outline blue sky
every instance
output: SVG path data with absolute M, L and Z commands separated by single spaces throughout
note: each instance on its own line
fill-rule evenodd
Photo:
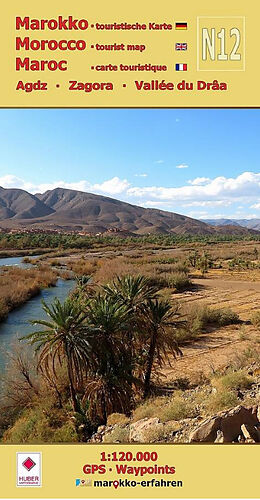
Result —
M 1 144 L 0 185 L 4 187 L 17 187 L 36 193 L 59 186 L 102 194 L 147 207 L 154 207 L 186 214 L 196 218 L 245 217 L 260 217 L 260 167 L 259 150 L 260 110 L 244 110 L 139 109 L 47 110 L 1 110 L 0 112 L 0 138 Z

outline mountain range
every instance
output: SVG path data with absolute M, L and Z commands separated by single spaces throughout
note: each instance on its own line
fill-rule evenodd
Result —
M 203 221 L 208 224 L 215 226 L 233 225 L 237 226 L 244 227 L 258 231 L 260 231 L 260 219 L 255 218 L 253 219 L 204 219 Z
M 47 191 L 42 194 L 31 194 L 21 189 L 7 189 L 0 187 L 0 229 L 49 229 L 64 231 L 84 231 L 90 233 L 104 233 L 111 230 L 124 232 L 130 234 L 150 234 L 158 233 L 165 234 L 169 233 L 182 234 L 213 234 L 220 233 L 247 234 L 253 230 L 231 222 L 227 224 L 216 225 L 212 222 L 198 220 L 182 215 L 157 209 L 141 207 L 104 196 L 74 190 L 59 188 Z

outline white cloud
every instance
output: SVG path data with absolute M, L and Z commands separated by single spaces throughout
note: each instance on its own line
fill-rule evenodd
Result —
M 81 180 L 77 182 L 68 183 L 61 180 L 50 183 L 33 184 L 13 175 L 7 175 L 0 178 L 0 186 L 7 188 L 18 188 L 26 190 L 34 194 L 34 193 L 41 192 L 41 193 L 58 187 L 77 190 L 85 192 L 93 192 L 105 194 L 116 195 L 120 194 L 125 191 L 130 187 L 130 183 L 126 179 L 122 179 L 115 177 L 106 181 L 100 184 L 96 184 L 92 185 L 87 180 Z
M 231 201 L 223 200 L 216 200 L 214 201 L 195 201 L 183 204 L 182 206 L 185 207 L 194 207 L 198 206 L 205 207 L 214 207 L 223 206 L 227 207 L 231 205 L 232 203 Z
M 191 211 L 187 213 L 187 215 L 194 218 L 198 218 L 201 219 L 199 218 L 205 219 L 203 218 L 208 218 L 209 216 L 208 212 L 204 211 Z
M 91 189 L 95 191 L 95 190 L 99 192 L 108 193 L 112 195 L 119 194 L 120 194 L 125 191 L 130 185 L 130 183 L 125 179 L 121 179 L 117 177 L 113 177 L 112 179 L 106 181 L 101 184 L 94 184 Z
M 153 163 L 157 164 L 161 164 L 164 163 L 164 160 L 163 160 L 159 159 L 161 160 L 157 160 Z
M 178 165 L 175 167 L 178 169 L 184 169 L 188 168 L 188 165 L 182 164 Z
M 145 208 L 155 208 L 170 209 L 171 205 L 171 202 L 165 201 L 167 202 L 161 201 L 148 200 L 146 201 L 141 201 L 137 202 L 138 204 L 139 205 Z
M 192 180 L 189 180 L 188 183 L 192 185 L 202 185 L 206 184 L 210 182 L 210 178 L 204 177 L 198 177 Z
M 245 172 L 235 178 L 217 177 L 209 182 L 205 185 L 186 185 L 179 187 L 160 187 L 156 186 L 142 187 L 132 187 L 127 190 L 128 195 L 134 197 L 166 201 L 205 201 L 216 200 L 237 201 L 239 200 L 243 202 L 249 198 L 253 202 L 255 198 L 260 198 L 260 173 Z
M 250 206 L 250 208 L 259 209 L 260 209 L 260 202 L 259 202 L 257 203 L 256 203 Z M 237 207 L 240 208 L 244 208 L 242 207 Z
M 0 178 L 0 186 L 4 187 L 5 188 L 15 188 L 29 190 L 27 191 L 33 192 L 34 186 L 32 183 L 24 181 L 24 180 L 13 175 L 9 174 L 6 175 Z
M 140 173 L 142 174 L 134 174 L 136 178 L 137 177 L 143 177 L 143 178 L 148 176 L 148 174 L 144 173 Z

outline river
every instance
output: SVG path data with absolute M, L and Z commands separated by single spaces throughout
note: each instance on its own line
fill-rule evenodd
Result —
M 21 257 L 10 257 L 0 258 L 0 267 L 5 266 L 17 266 L 23 268 L 28 268 L 32 266 L 30 265 L 32 264 L 23 262 L 23 257 L 19 256 Z M 35 258 L 38 256 L 34 256 Z
M 6 320 L 0 323 L 0 372 L 3 371 L 6 361 L 6 357 L 5 353 L 12 348 L 12 346 L 16 339 L 36 330 L 37 328 L 29 323 L 30 320 L 37 319 L 46 319 L 46 315 L 42 309 L 42 298 L 48 305 L 52 303 L 55 297 L 64 302 L 64 300 L 75 285 L 74 280 L 66 280 L 58 279 L 56 287 L 47 288 L 42 290 L 40 294 L 34 297 L 19 307 L 10 312 Z M 0 258 L 0 267 L 4 265 L 16 265 L 23 268 L 29 266 L 22 262 L 22 257 Z

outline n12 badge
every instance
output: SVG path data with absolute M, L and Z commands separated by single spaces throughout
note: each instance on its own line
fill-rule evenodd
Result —
M 245 71 L 245 17 L 241 16 L 233 17 L 204 17 L 202 16 L 197 18 L 197 71 Z

